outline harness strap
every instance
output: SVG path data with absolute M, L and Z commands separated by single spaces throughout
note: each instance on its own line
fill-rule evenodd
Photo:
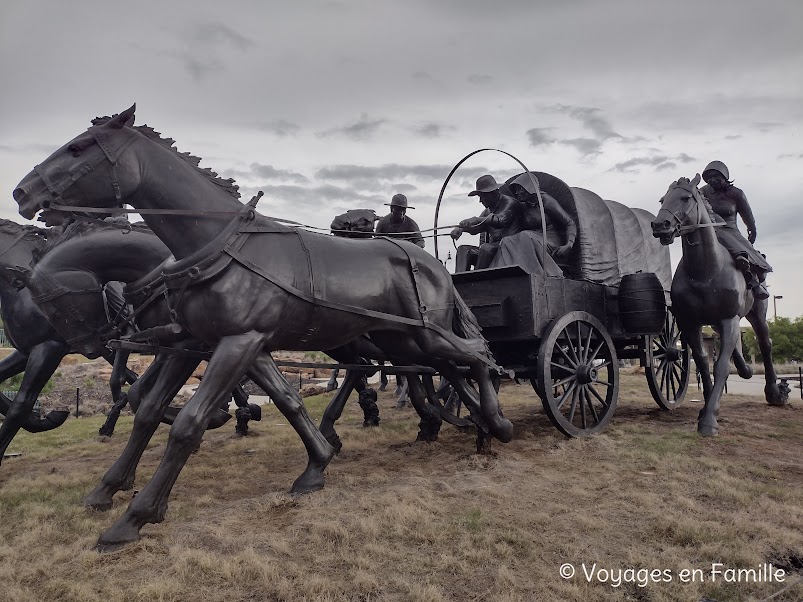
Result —
M 6 253 L 12 249 L 19 241 L 23 239 L 27 232 L 23 229 L 12 241 L 12 242 L 5 247 L 0 253 L 0 258 Z
M 413 319 L 359 307 L 338 303 L 317 298 L 287 283 L 283 282 L 267 272 L 261 267 L 255 264 L 245 257 L 238 250 L 228 247 L 222 251 L 241 265 L 290 294 L 313 304 L 332 309 L 379 319 L 415 326 L 427 326 L 423 319 Z

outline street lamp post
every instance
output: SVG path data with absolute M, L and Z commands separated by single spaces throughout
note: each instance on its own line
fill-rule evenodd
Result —
M 783 295 L 773 295 L 773 303 L 774 317 L 774 321 L 777 320 L 777 306 L 776 301 L 779 299 L 783 299 Z

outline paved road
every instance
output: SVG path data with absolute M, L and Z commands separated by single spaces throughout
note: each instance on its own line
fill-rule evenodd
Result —
M 764 386 L 765 384 L 764 375 L 755 375 L 749 380 L 740 378 L 738 375 L 733 374 L 728 377 L 727 388 L 728 392 L 737 394 L 764 397 Z M 800 391 L 797 375 L 783 375 L 782 378 L 789 378 L 788 384 L 792 389 L 790 395 L 790 399 L 800 399 Z M 691 399 L 702 399 L 702 391 L 697 389 L 693 374 L 689 389 L 689 394 Z

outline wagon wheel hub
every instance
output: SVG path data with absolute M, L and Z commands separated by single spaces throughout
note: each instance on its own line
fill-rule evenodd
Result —
M 681 351 L 673 347 L 666 350 L 666 359 L 671 362 L 677 362 L 681 357 Z
M 576 377 L 579 384 L 587 384 L 593 382 L 597 380 L 597 369 L 591 365 L 587 364 L 582 364 L 577 367 Z

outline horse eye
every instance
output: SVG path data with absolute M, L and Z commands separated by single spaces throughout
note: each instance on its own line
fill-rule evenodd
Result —
M 70 144 L 72 145 L 69 145 L 67 150 L 72 156 L 76 157 L 81 154 L 81 149 L 78 145 L 74 144 Z

